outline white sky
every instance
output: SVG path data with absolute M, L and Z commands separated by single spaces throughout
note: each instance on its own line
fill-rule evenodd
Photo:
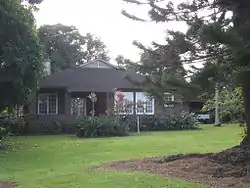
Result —
M 36 16 L 38 26 L 45 24 L 54 24 L 61 23 L 65 25 L 74 25 L 79 29 L 82 34 L 89 32 L 94 34 L 99 37 L 106 45 L 110 53 L 109 53 L 113 63 L 116 55 L 122 55 L 126 58 L 136 61 L 139 60 L 139 56 L 140 50 L 132 44 L 133 40 L 137 40 L 149 46 L 153 40 L 160 43 L 164 43 L 165 31 L 167 29 L 181 30 L 185 29 L 185 25 L 178 23 L 164 24 L 146 23 L 134 21 L 127 18 L 121 14 L 121 10 L 124 9 L 131 13 L 144 18 L 147 18 L 148 7 L 138 6 L 127 3 L 121 0 L 45 0 L 39 7 L 40 9 Z

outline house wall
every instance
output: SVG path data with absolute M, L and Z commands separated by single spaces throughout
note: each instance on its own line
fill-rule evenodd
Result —
M 42 89 L 38 92 L 41 93 L 50 93 L 57 94 L 58 96 L 58 114 L 56 115 L 39 115 L 38 112 L 38 103 L 37 105 L 38 97 L 38 93 L 34 95 L 26 113 L 25 112 L 24 118 L 27 123 L 27 128 L 26 133 L 29 134 L 35 134 L 39 133 L 40 134 L 44 133 L 48 134 L 49 133 L 65 132 L 69 132 L 73 131 L 69 129 L 68 125 L 76 118 L 70 115 L 69 100 L 69 96 L 68 91 L 67 93 L 65 89 Z
M 75 97 L 86 98 L 87 116 L 90 116 L 90 112 L 92 109 L 92 103 L 87 97 L 91 92 L 71 92 L 73 93 L 68 92 L 64 89 L 44 89 L 39 91 L 42 93 L 56 93 L 58 96 L 58 115 L 37 115 L 38 108 L 37 103 L 38 95 L 34 96 L 34 100 L 29 107 L 29 113 L 25 115 L 25 119 L 28 124 L 29 133 L 41 133 L 53 133 L 59 131 L 59 129 L 64 132 L 68 133 L 75 132 L 70 125 L 74 121 L 76 117 L 71 115 L 71 97 Z M 98 102 L 95 104 L 95 108 L 97 115 L 104 115 L 107 109 L 113 109 L 114 105 L 114 95 L 111 91 L 106 93 L 97 93 Z M 155 116 L 168 115 L 179 113 L 186 107 L 182 102 L 176 103 L 174 107 L 169 107 L 171 108 L 164 107 L 164 104 L 160 103 L 155 100 Z M 136 109 L 134 109 L 134 114 L 128 116 L 129 119 L 132 119 L 134 124 L 136 124 L 136 117 L 145 115 L 136 115 Z M 143 90 L 133 89 L 120 89 L 121 91 L 132 92 L 134 93 L 134 102 L 135 100 L 135 92 L 140 92 Z

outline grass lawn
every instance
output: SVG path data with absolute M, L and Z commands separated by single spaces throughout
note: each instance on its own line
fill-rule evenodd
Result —
M 193 184 L 177 180 L 169 179 L 159 176 L 144 173 L 110 172 L 97 172 L 89 171 L 88 168 L 94 165 L 97 165 L 114 160 L 119 160 L 157 156 L 181 153 L 206 152 L 215 152 L 232 146 L 239 143 L 241 137 L 242 129 L 237 126 L 230 125 L 220 128 L 209 126 L 204 126 L 203 130 L 192 131 L 145 133 L 135 136 L 120 138 L 81 139 L 71 136 L 50 136 L 28 137 L 20 137 L 12 138 L 13 142 L 21 146 L 17 151 L 5 153 L 0 150 L 0 181 L 12 181 L 17 182 L 20 188 L 120 188 L 201 188 L 202 186 L 197 184 Z

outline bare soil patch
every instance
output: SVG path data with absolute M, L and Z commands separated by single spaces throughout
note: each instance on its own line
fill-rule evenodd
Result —
M 14 184 L 10 182 L 0 182 L 0 188 L 14 188 Z
M 243 148 L 239 146 L 214 154 L 198 154 L 176 155 L 169 156 L 165 157 L 155 158 L 148 158 L 136 160 L 120 161 L 113 162 L 104 164 L 96 169 L 101 170 L 114 170 L 137 171 L 142 171 L 148 173 L 152 173 L 169 177 L 181 179 L 188 181 L 202 184 L 207 185 L 212 188 L 250 188 L 250 149 Z

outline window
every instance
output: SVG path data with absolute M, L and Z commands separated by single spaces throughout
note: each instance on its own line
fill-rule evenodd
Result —
M 115 107 L 116 111 L 120 111 L 117 113 L 122 114 L 133 114 L 133 92 L 122 92 L 123 96 L 124 94 L 124 99 L 122 103 L 121 103 L 119 108 L 117 103 L 116 102 Z M 117 96 L 115 96 L 115 100 L 117 101 Z
M 38 99 L 38 114 L 45 115 L 53 115 L 58 114 L 58 98 L 57 94 L 39 94 Z
M 86 116 L 86 99 L 84 98 L 71 98 L 71 115 L 78 116 Z
M 154 99 L 150 98 L 146 93 L 141 92 L 137 92 L 136 95 L 136 114 L 144 114 L 149 115 L 154 114 Z
M 167 102 L 173 102 L 174 100 L 174 95 L 173 95 L 170 93 L 164 93 L 164 101 Z
M 164 107 L 169 108 L 173 108 L 174 106 L 173 101 L 174 103 L 175 98 L 174 100 L 174 95 L 173 95 L 170 93 L 164 93 L 164 100 L 165 102 Z

